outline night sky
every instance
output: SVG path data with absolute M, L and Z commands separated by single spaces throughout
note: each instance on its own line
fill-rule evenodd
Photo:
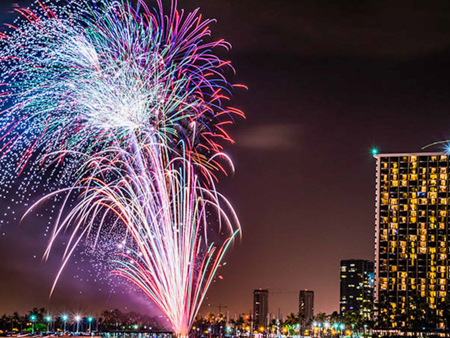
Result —
M 415 152 L 431 142 L 450 139 L 450 4 L 446 1 L 370 1 L 356 0 L 340 1 L 278 0 L 179 0 L 179 7 L 189 9 L 200 6 L 204 16 L 218 18 L 218 23 L 212 27 L 215 38 L 225 38 L 234 45 L 229 55 L 237 71 L 236 81 L 250 86 L 248 91 L 238 90 L 234 97 L 234 105 L 245 111 L 248 120 L 239 120 L 230 130 L 237 144 L 225 146 L 237 166 L 233 178 L 223 178 L 219 188 L 232 202 L 240 217 L 243 229 L 243 241 L 237 241 L 226 257 L 227 265 L 219 271 L 223 278 L 212 285 L 202 312 L 218 311 L 216 304 L 227 305 L 231 315 L 251 310 L 253 289 L 261 287 L 270 289 L 270 312 L 286 314 L 298 311 L 298 293 L 301 288 L 315 290 L 315 310 L 329 313 L 339 308 L 339 264 L 341 259 L 374 259 L 375 162 L 370 153 L 372 146 L 383 152 Z M 53 298 L 48 302 L 48 296 L 59 262 L 57 252 L 47 264 L 40 264 L 47 238 L 43 236 L 47 219 L 30 217 L 19 226 L 13 221 L 0 227 L 0 312 L 24 311 L 34 306 L 43 306 L 57 310 L 99 311 L 106 308 L 135 309 L 157 313 L 140 294 L 119 289 L 110 296 L 111 288 L 106 284 L 83 281 L 75 262 L 66 270 Z M 2 0 L 0 22 L 10 21 L 12 0 Z M 0 205 L 0 213 L 5 221 L 11 218 L 7 200 Z M 25 210 L 16 208 L 16 215 Z

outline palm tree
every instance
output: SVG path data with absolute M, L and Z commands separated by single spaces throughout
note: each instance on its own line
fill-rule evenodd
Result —
M 18 312 L 14 312 L 12 316 L 12 320 L 16 326 L 20 325 L 20 332 L 22 332 L 22 326 L 21 317 Z
M 3 314 L 1 318 L 0 319 L 0 330 L 4 330 L 5 331 L 7 330 L 8 318 L 6 315 L 7 314 Z
M 314 320 L 318 323 L 323 324 L 326 320 L 327 315 L 323 312 L 319 312 L 314 318 Z
M 293 313 L 290 313 L 286 318 L 285 322 L 284 320 L 284 325 L 287 330 L 288 335 L 295 334 L 295 331 L 299 329 L 300 325 L 300 316 Z
M 218 313 L 216 317 L 215 323 L 219 326 L 219 334 L 221 338 L 223 332 L 224 331 L 226 326 L 227 320 L 226 316 L 222 313 Z
M 235 331 L 240 330 L 245 331 L 245 324 L 246 322 L 244 316 L 243 317 L 241 313 L 238 318 L 235 322 L 236 327 L 235 330 Z

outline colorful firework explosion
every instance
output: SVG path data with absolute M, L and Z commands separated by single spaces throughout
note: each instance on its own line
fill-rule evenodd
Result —
M 99 236 L 103 228 L 108 227 L 132 238 L 131 255 L 121 253 L 117 258 L 121 265 L 114 273 L 131 281 L 147 294 L 167 314 L 177 333 L 186 335 L 226 249 L 240 227 L 231 205 L 215 189 L 215 170 L 226 172 L 220 159 L 227 158 L 221 151 L 220 140 L 232 141 L 223 127 L 233 122 L 232 115 L 244 116 L 241 111 L 225 105 L 234 86 L 227 82 L 224 73 L 231 65 L 211 52 L 214 47 L 229 47 L 223 40 L 209 42 L 211 20 L 202 20 L 197 10 L 191 13 L 178 12 L 174 1 L 167 16 L 160 0 L 156 9 L 151 10 L 140 0 L 136 8 L 126 1 L 85 1 L 38 3 L 31 9 L 19 9 L 22 16 L 3 38 L 0 51 L 3 112 L 1 118 L 2 162 L 7 173 L 20 175 L 25 169 L 42 167 L 56 170 L 65 187 L 50 193 L 47 198 L 66 192 L 82 191 L 77 205 L 63 218 L 64 205 L 58 218 L 46 255 L 60 232 L 69 227 L 72 232 L 62 269 L 80 241 L 87 236 Z

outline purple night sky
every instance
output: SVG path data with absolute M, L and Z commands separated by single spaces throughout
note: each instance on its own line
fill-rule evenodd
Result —
M 237 90 L 233 103 L 247 114 L 247 120 L 238 120 L 230 131 L 237 144 L 225 146 L 237 166 L 233 178 L 223 178 L 219 187 L 235 206 L 243 228 L 243 239 L 235 244 L 226 257 L 227 264 L 219 273 L 224 277 L 212 285 L 202 312 L 218 311 L 216 304 L 226 305 L 231 314 L 248 311 L 252 306 L 252 291 L 258 287 L 270 288 L 270 312 L 286 314 L 298 311 L 298 293 L 301 288 L 315 290 L 315 310 L 329 313 L 339 309 L 339 263 L 341 259 L 374 259 L 374 214 L 375 162 L 370 153 L 372 146 L 383 152 L 420 151 L 421 147 L 433 142 L 450 138 L 450 19 L 450 7 L 447 1 L 368 1 L 246 0 L 179 0 L 179 7 L 189 9 L 200 6 L 204 16 L 218 18 L 218 23 L 212 27 L 214 37 L 229 40 L 234 47 L 228 55 L 237 71 L 236 81 L 249 86 L 249 91 Z M 20 225 L 13 221 L 8 199 L 0 202 L 0 220 L 4 221 L 0 229 L 0 312 L 25 311 L 33 307 L 85 312 L 117 307 L 122 310 L 133 309 L 158 313 L 154 306 L 149 306 L 143 295 L 118 288 L 113 294 L 109 285 L 85 280 L 85 269 L 91 268 L 90 264 L 73 261 L 66 270 L 51 301 L 48 296 L 60 259 L 56 252 L 46 264 L 40 262 L 48 237 L 44 237 L 47 219 L 30 217 Z M 10 14 L 14 2 L 26 7 L 26 1 L 3 0 L 0 5 L 0 22 L 9 22 L 16 14 Z M 13 209 L 19 218 L 26 208 Z

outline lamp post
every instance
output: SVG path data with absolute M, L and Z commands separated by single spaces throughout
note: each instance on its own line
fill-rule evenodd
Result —
M 46 316 L 45 321 L 46 319 L 47 325 L 47 332 L 49 332 L 49 325 L 52 319 L 52 317 L 50 316 Z
M 79 325 L 81 318 L 78 314 L 75 318 L 76 324 L 77 322 L 77 326 L 76 333 L 80 332 L 79 331 Z
M 36 319 L 37 318 L 36 315 L 32 315 L 31 314 L 30 319 L 32 322 L 32 332 L 33 336 L 35 332 L 35 325 L 34 327 Z
M 67 314 L 64 314 L 62 317 L 62 319 L 64 323 L 64 329 L 63 331 L 65 335 L 66 332 L 66 323 L 69 317 Z
M 89 325 L 89 331 L 90 335 L 92 335 L 91 326 L 91 325 L 93 321 L 93 317 L 88 317 L 88 320 L 87 318 Z
M 338 323 L 335 323 L 333 324 L 334 330 L 337 336 L 337 333 L 339 325 Z
M 340 324 L 341 334 L 342 337 L 344 333 L 345 325 L 344 324 Z

